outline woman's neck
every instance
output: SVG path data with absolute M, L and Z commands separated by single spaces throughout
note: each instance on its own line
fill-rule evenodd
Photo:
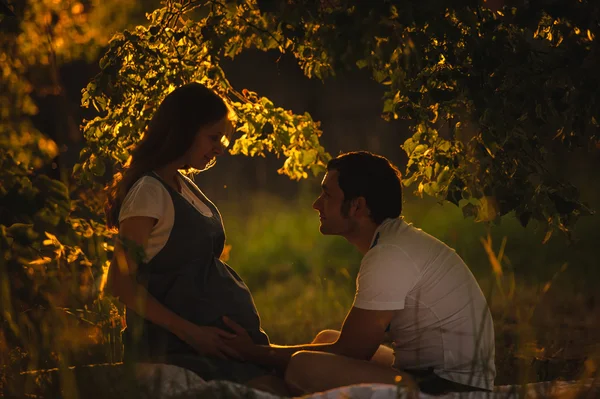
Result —
M 180 182 L 178 178 L 179 173 L 178 171 L 179 167 L 176 163 L 172 163 L 159 168 L 155 169 L 155 173 L 156 173 L 170 186 L 179 192 L 181 192 L 181 187 Z

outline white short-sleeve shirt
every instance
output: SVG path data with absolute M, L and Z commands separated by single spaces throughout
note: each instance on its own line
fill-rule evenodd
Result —
M 157 220 L 151 231 L 147 244 L 144 248 L 146 258 L 146 262 L 150 261 L 166 244 L 174 224 L 174 208 L 170 193 L 158 179 L 158 178 L 151 175 L 146 175 L 137 180 L 128 192 L 122 203 L 119 215 L 119 223 L 128 218 L 139 216 L 150 217 Z M 191 180 L 186 177 L 179 175 L 181 191 L 179 194 L 195 207 L 199 212 L 208 217 L 212 217 L 212 212 L 208 206 L 197 197 L 184 181 L 184 178 L 189 183 L 194 184 Z
M 476 280 L 468 268 L 455 251 L 437 239 L 399 219 L 386 219 L 375 232 L 371 248 L 363 258 L 357 278 L 357 289 L 354 305 L 358 308 L 372 310 L 396 310 L 390 325 L 390 331 L 395 347 L 395 368 L 407 370 L 432 368 L 439 377 L 463 384 L 488 389 L 492 389 L 495 377 L 494 350 L 494 334 L 492 318 L 485 298 Z

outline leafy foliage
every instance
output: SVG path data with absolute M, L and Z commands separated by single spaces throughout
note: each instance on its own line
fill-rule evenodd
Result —
M 546 226 L 549 236 L 556 227 L 568 233 L 579 216 L 591 213 L 572 185 L 555 177 L 553 152 L 585 148 L 597 151 L 599 104 L 596 91 L 588 89 L 599 85 L 596 70 L 600 63 L 597 49 L 598 5 L 583 0 L 567 10 L 546 2 L 532 4 L 516 1 L 495 13 L 475 1 L 450 3 L 431 0 L 417 3 L 386 1 L 375 4 L 347 1 L 296 2 L 292 1 L 189 1 L 181 3 L 170 1 L 150 16 L 150 25 L 116 36 L 102 61 L 103 71 L 84 91 L 83 104 L 93 103 L 104 115 L 88 123 L 84 131 L 93 148 L 83 156 L 83 171 L 103 175 L 106 165 L 117 165 L 127 160 L 127 148 L 137 140 L 155 106 L 172 87 L 191 80 L 200 80 L 221 93 L 238 115 L 238 128 L 242 135 L 233 146 L 233 153 L 258 156 L 270 151 L 287 158 L 281 171 L 295 178 L 304 177 L 310 164 L 318 171 L 327 157 L 317 140 L 321 132 L 308 115 L 292 116 L 257 94 L 233 90 L 218 62 L 250 48 L 292 53 L 308 77 L 324 78 L 352 68 L 367 69 L 384 88 L 383 117 L 410 119 L 414 135 L 403 146 L 409 157 L 405 185 L 416 184 L 417 191 L 453 202 L 479 221 L 493 221 L 513 211 L 525 226 L 532 219 Z
M 59 99 L 65 95 L 63 85 L 59 76 L 60 66 L 72 61 L 81 59 L 92 61 L 112 34 L 113 30 L 122 27 L 137 8 L 136 1 L 108 1 L 90 0 L 82 2 L 45 0 L 37 1 L 19 2 L 17 12 L 19 19 L 11 18 L 4 21 L 2 27 L 3 33 L 0 39 L 0 61 L 1 65 L 0 94 L 0 145 L 14 157 L 20 161 L 38 168 L 58 154 L 58 147 L 55 142 L 34 128 L 30 118 L 38 111 L 32 96 L 43 97 L 54 96 Z M 106 10 L 114 10 L 118 4 L 120 10 L 117 19 Z
M 0 40 L 0 253 L 0 365 L 0 392 L 5 388 L 5 380 L 13 372 L 29 368 L 64 366 L 79 351 L 94 342 L 95 330 L 117 329 L 118 309 L 109 301 L 97 297 L 111 247 L 106 243 L 109 235 L 96 211 L 91 211 L 95 196 L 71 186 L 69 177 L 64 175 L 62 181 L 49 178 L 46 174 L 59 154 L 65 132 L 60 131 L 54 139 L 37 129 L 33 120 L 38 112 L 36 100 L 48 97 L 65 102 L 65 89 L 58 70 L 67 63 L 82 59 L 93 60 L 113 30 L 119 29 L 137 7 L 135 1 L 41 1 L 17 2 L 15 13 L 19 17 L 3 19 Z M 114 18 L 105 12 L 119 6 L 121 18 Z
M 167 6 L 149 15 L 150 25 L 116 35 L 111 41 L 109 49 L 100 62 L 102 72 L 83 90 L 82 105 L 92 105 L 102 114 L 86 124 L 84 134 L 90 146 L 82 155 L 82 165 L 76 167 L 84 179 L 90 181 L 123 164 L 129 157 L 129 148 L 139 140 L 155 109 L 165 96 L 176 87 L 191 81 L 199 81 L 221 94 L 233 112 L 240 135 L 232 149 L 232 153 L 253 156 L 263 156 L 268 152 L 284 156 L 285 161 L 280 171 L 295 179 L 307 177 L 309 168 L 315 173 L 323 169 L 328 157 L 318 140 L 321 133 L 319 126 L 308 114 L 297 115 L 276 106 L 268 99 L 248 90 L 238 91 L 231 86 L 218 63 L 222 58 L 235 56 L 243 49 L 251 46 L 266 50 L 280 47 L 277 37 L 268 31 L 269 21 L 248 3 L 226 5 L 218 2 L 210 2 L 203 6 L 190 2 L 184 5 L 169 2 Z M 189 18 L 192 12 L 200 16 L 198 21 Z
M 352 68 L 368 69 L 375 80 L 385 87 L 383 114 L 385 118 L 402 118 L 412 121 L 413 136 L 403 146 L 409 157 L 405 185 L 417 184 L 417 192 L 448 200 L 462 207 L 466 216 L 473 215 L 480 221 L 490 221 L 513 211 L 525 226 L 531 218 L 545 224 L 549 235 L 556 227 L 568 233 L 578 217 L 592 212 L 579 199 L 578 191 L 567 182 L 556 180 L 552 154 L 557 151 L 567 153 L 577 148 L 598 151 L 600 103 L 597 92 L 598 76 L 595 72 L 600 66 L 598 43 L 600 7 L 596 1 L 580 1 L 565 7 L 554 1 L 526 2 L 508 0 L 501 11 L 493 12 L 477 1 L 444 2 L 433 0 L 414 2 L 381 1 L 376 4 L 339 0 L 314 2 L 298 11 L 299 2 L 259 2 L 274 15 L 282 15 L 280 23 L 293 41 L 292 49 L 308 76 L 324 77 Z

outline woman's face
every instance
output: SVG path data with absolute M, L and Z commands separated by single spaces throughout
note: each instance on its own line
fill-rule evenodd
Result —
M 195 169 L 203 170 L 211 166 L 216 162 L 215 158 L 223 153 L 225 149 L 229 144 L 233 129 L 231 121 L 226 116 L 219 121 L 201 128 L 197 134 L 194 141 L 185 156 L 185 164 Z

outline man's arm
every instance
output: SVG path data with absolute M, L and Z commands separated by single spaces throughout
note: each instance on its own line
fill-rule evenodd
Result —
M 339 338 L 336 342 L 324 344 L 312 344 L 288 346 L 273 345 L 269 346 L 248 344 L 247 339 L 249 339 L 245 330 L 230 319 L 225 319 L 226 324 L 230 326 L 239 337 L 230 341 L 231 345 L 242 353 L 247 361 L 275 367 L 285 368 L 293 354 L 299 351 L 316 351 L 327 352 L 362 360 L 370 360 L 383 340 L 385 332 L 394 314 L 394 310 L 369 310 L 352 307 L 343 324 Z

